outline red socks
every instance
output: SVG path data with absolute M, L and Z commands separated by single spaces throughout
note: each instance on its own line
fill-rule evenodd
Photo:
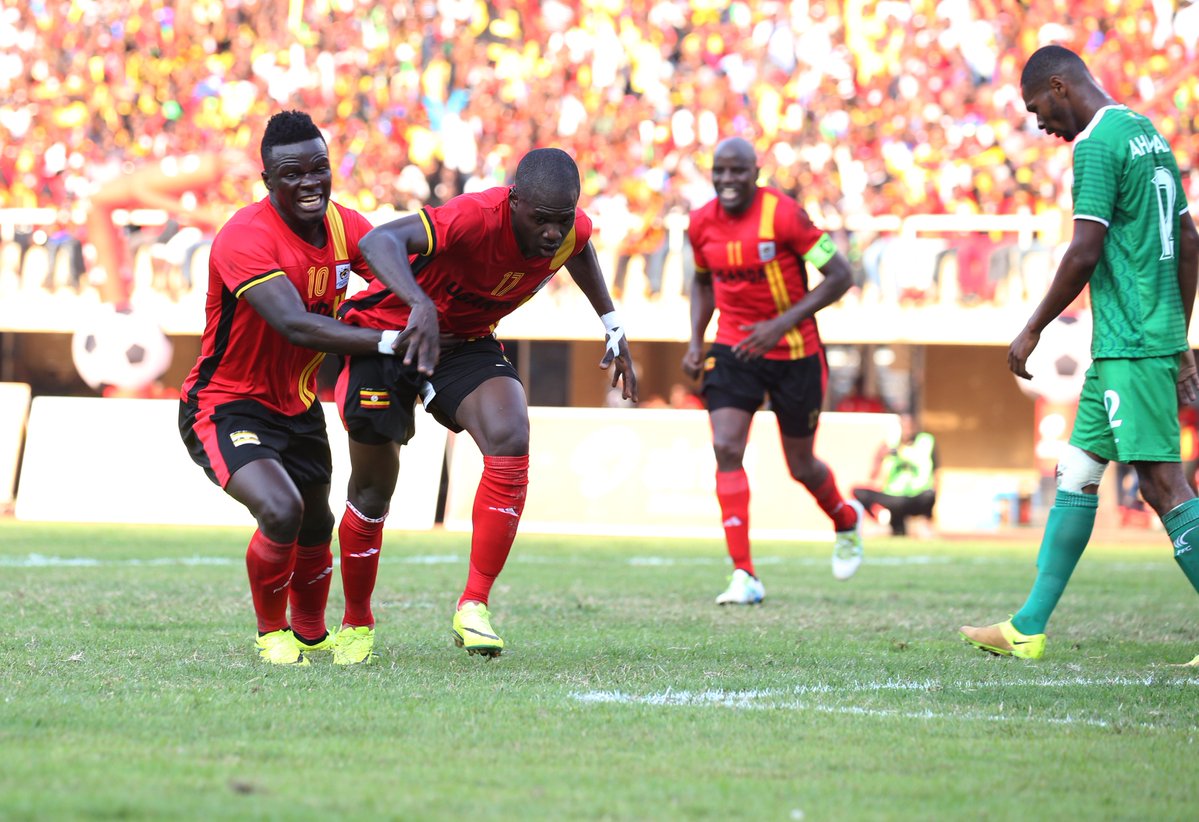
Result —
M 314 546 L 297 545 L 294 572 L 289 590 L 291 625 L 294 634 L 306 640 L 318 640 L 326 634 L 325 612 L 332 575 L 332 556 L 329 542 Z
M 734 567 L 755 576 L 751 556 L 749 533 L 749 513 L 750 491 L 747 475 L 742 467 L 731 471 L 716 471 L 716 491 L 721 511 L 728 551 Z
M 486 604 L 494 581 L 503 568 L 515 538 L 527 491 L 529 456 L 484 456 L 484 468 L 474 502 L 472 519 L 473 527 L 470 562 L 466 587 L 458 602 L 475 601 Z
M 377 571 L 382 542 L 382 533 L 386 514 L 378 519 L 366 517 L 348 502 L 339 527 L 338 536 L 340 547 L 341 572 L 345 605 L 342 625 L 357 627 L 374 627 L 371 599 L 377 578 Z
M 827 471 L 824 481 L 817 487 L 808 489 L 821 509 L 828 515 L 833 522 L 836 531 L 846 531 L 854 528 L 857 523 L 857 513 L 851 506 L 847 505 L 837 488 L 834 475 L 830 467 Z
M 246 555 L 246 564 L 259 633 L 264 634 L 288 628 L 287 614 L 288 590 L 295 562 L 295 544 L 280 544 L 268 539 L 257 529 L 249 543 Z

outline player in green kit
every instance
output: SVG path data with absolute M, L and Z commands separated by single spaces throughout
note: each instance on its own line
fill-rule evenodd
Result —
M 1186 481 L 1180 463 L 1178 402 L 1193 403 L 1199 383 L 1187 335 L 1199 271 L 1199 237 L 1188 208 L 1172 149 L 1148 119 L 1115 102 L 1097 83 L 1078 54 L 1055 44 L 1039 49 L 1028 59 L 1021 76 L 1022 98 L 1043 131 L 1073 143 L 1074 234 L 1045 296 L 1008 350 L 1008 367 L 1019 377 L 1030 378 L 1025 365 L 1043 330 L 1090 284 L 1093 316 L 1092 365 L 1087 372 L 1070 441 L 1057 466 L 1057 490 L 1037 560 L 1037 576 L 1025 604 L 1010 620 L 985 627 L 962 626 L 961 635 L 969 644 L 993 653 L 1035 659 L 1044 654 L 1046 624 L 1091 536 L 1098 503 L 1097 491 L 1108 461 L 1118 460 L 1135 466 L 1142 495 L 1159 516 L 1173 544 L 1176 562 L 1199 592 L 1199 504 Z

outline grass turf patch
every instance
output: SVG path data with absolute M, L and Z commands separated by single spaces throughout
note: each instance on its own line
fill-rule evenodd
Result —
M 258 663 L 253 651 L 253 619 L 244 568 L 245 530 L 45 525 L 0 521 L 0 610 L 10 628 L 0 641 L 0 815 L 5 818 L 754 819 L 1026 818 L 1031 807 L 1041 818 L 1188 818 L 1194 786 L 1177 764 L 1195 750 L 1199 670 L 1169 666 L 1199 653 L 1194 592 L 1177 569 L 1161 534 L 1143 544 L 1099 544 L 1088 550 L 1052 622 L 1045 660 L 997 659 L 964 646 L 956 627 L 999 620 L 1018 608 L 1032 580 L 1036 533 L 1026 542 L 873 540 L 861 572 L 847 584 L 831 579 L 828 545 L 759 543 L 755 549 L 768 600 L 759 607 L 714 606 L 729 569 L 720 542 L 521 536 L 491 599 L 495 626 L 508 643 L 503 657 L 489 662 L 452 647 L 449 620 L 466 572 L 465 535 L 387 533 L 375 600 L 378 664 L 344 669 L 319 656 L 307 669 L 277 669 Z M 334 582 L 328 621 L 340 617 L 339 582 Z

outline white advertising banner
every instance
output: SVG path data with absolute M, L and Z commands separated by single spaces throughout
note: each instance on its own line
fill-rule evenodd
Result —
M 699 410 L 531 408 L 530 485 L 521 524 L 521 532 L 662 536 L 720 537 L 723 533 L 715 489 L 715 462 L 707 413 Z M 759 538 L 833 539 L 830 522 L 805 489 L 790 477 L 783 455 L 774 414 L 760 411 L 754 419 L 744 461 L 751 488 L 750 533 Z M 822 413 L 815 445 L 816 454 L 831 467 L 846 498 L 854 485 L 868 484 L 878 446 L 898 432 L 898 417 L 889 414 Z M 452 439 L 445 523 L 447 530 L 470 530 L 473 498 L 482 469 L 481 454 L 467 435 Z
M 178 432 L 178 401 L 137 399 L 37 397 L 32 400 L 14 515 L 21 520 L 202 525 L 254 525 L 247 510 L 217 487 L 190 458 Z M 417 409 L 417 436 L 402 450 L 400 476 L 387 525 L 391 529 L 428 530 L 434 525 L 447 436 L 446 430 Z M 334 462 L 330 504 L 336 518 L 344 511 L 349 468 L 347 437 L 333 403 L 323 403 Z

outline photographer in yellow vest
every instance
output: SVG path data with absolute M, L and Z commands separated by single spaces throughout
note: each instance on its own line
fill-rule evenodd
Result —
M 897 443 L 882 445 L 876 459 L 873 478 L 879 487 L 854 487 L 853 494 L 872 518 L 889 525 L 893 536 L 907 535 L 907 518 L 915 516 L 931 517 L 936 498 L 935 481 L 936 457 L 934 435 L 918 430 L 911 414 L 901 414 L 901 437 Z

